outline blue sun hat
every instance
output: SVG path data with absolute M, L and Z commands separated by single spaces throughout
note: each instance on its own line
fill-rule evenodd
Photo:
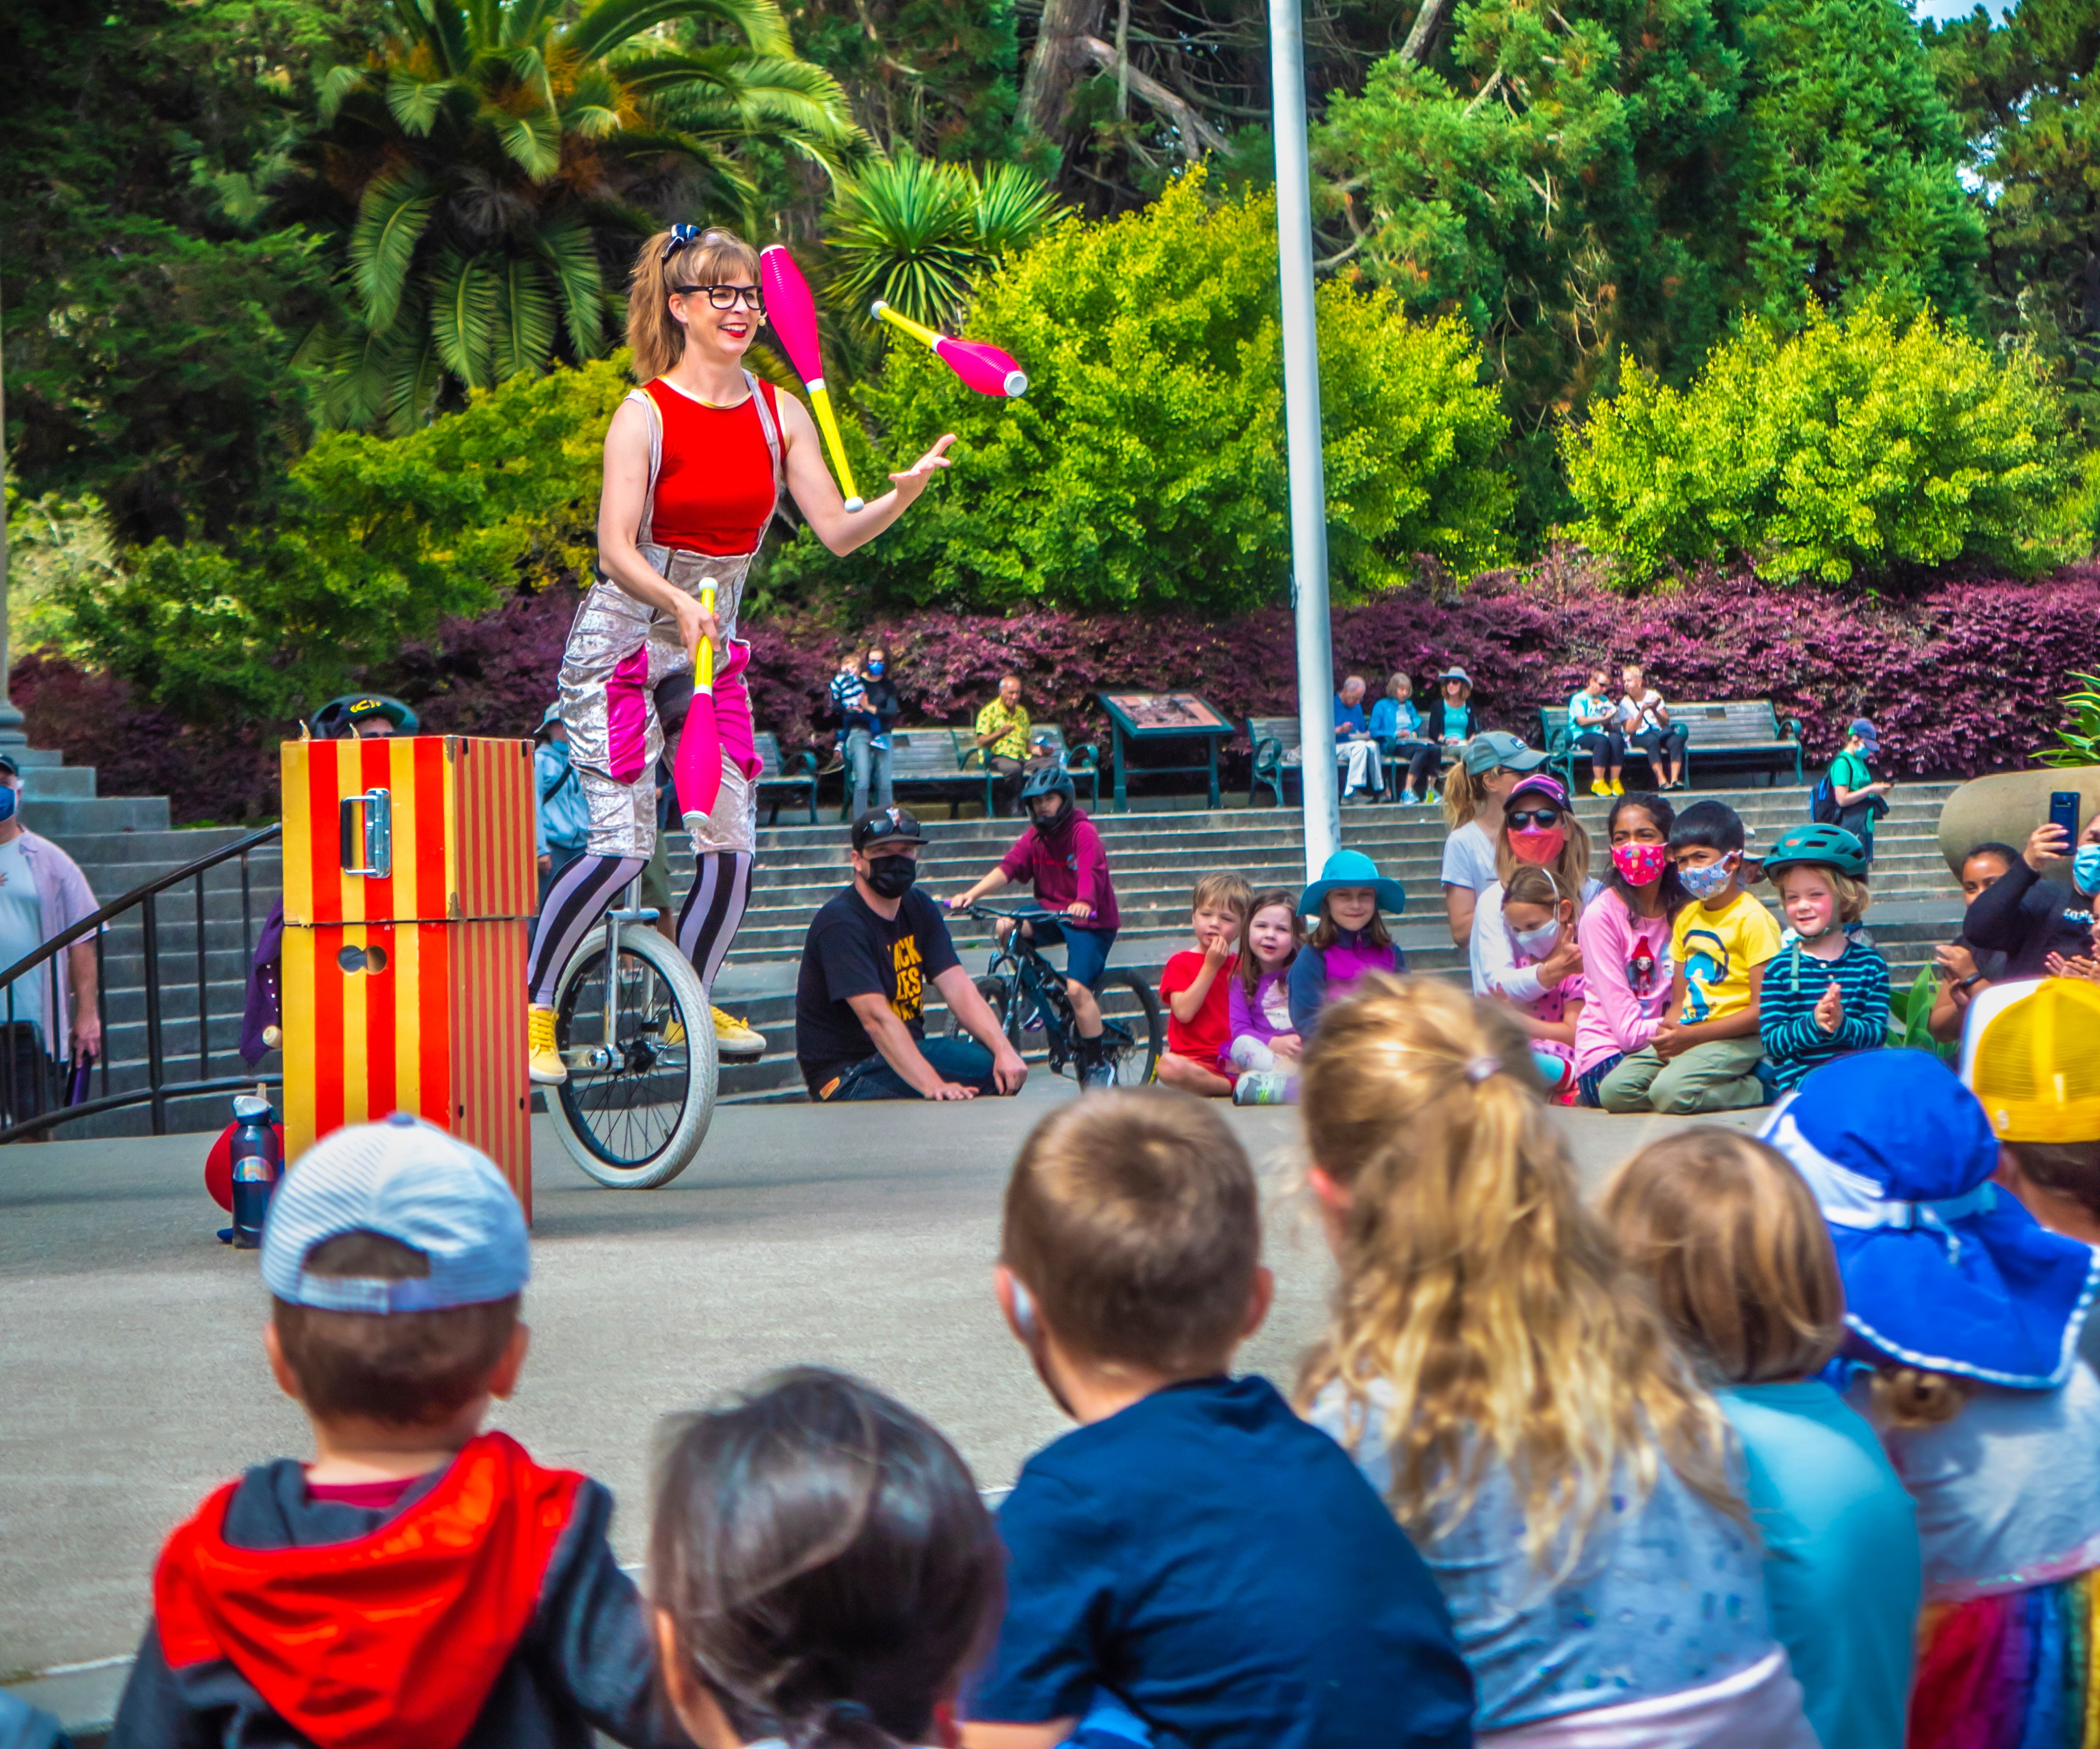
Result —
M 1306 888 L 1299 900 L 1299 913 L 1304 916 L 1316 916 L 1327 892 L 1338 888 L 1368 888 L 1374 892 L 1379 910 L 1392 916 L 1404 913 L 1406 900 L 1405 888 L 1399 882 L 1380 875 L 1373 859 L 1360 852 L 1343 849 L 1332 854 L 1324 865 L 1320 879 Z
M 1845 1056 L 1817 1070 L 1775 1109 L 1761 1137 L 1789 1159 L 1814 1192 L 1830 1231 L 1844 1286 L 1846 1325 L 1854 1341 L 1895 1362 L 2019 1390 L 2047 1390 L 2062 1385 L 2078 1359 L 2078 1337 L 2100 1279 L 2100 1253 L 2042 1227 L 2011 1195 L 1989 1182 L 1999 1159 L 1997 1142 L 1979 1102 L 1936 1057 L 1914 1049 L 1883 1049 Z

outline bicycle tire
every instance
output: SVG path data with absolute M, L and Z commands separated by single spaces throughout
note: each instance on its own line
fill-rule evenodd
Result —
M 1104 1002 L 1111 989 L 1127 989 L 1135 997 L 1140 1013 L 1128 1020 L 1108 1020 L 1107 1028 L 1127 1027 L 1132 1041 L 1127 1048 L 1114 1052 L 1114 1077 L 1117 1087 L 1135 1087 L 1151 1084 L 1165 1043 L 1165 1024 L 1158 998 L 1149 982 L 1138 973 L 1127 969 L 1112 969 L 1106 973 L 1099 993 Z
M 1008 988 L 1005 978 L 987 975 L 973 978 L 973 982 L 979 995 L 985 1000 L 998 1022 L 1000 1032 L 1017 1048 L 1016 1021 L 1007 1006 Z M 951 1039 L 966 1039 L 972 1038 L 951 1008 L 947 1017 L 946 1036 Z
M 645 993 L 638 1007 L 621 1015 L 624 1060 L 620 1069 L 598 1073 L 571 1068 L 567 1082 L 549 1090 L 548 1112 L 568 1153 L 586 1175 L 611 1189 L 654 1189 L 675 1178 L 696 1156 L 709 1126 L 717 1094 L 718 1062 L 709 1005 L 696 974 L 686 956 L 649 925 L 629 923 L 620 932 L 621 979 L 640 976 Z M 575 1045 L 593 1043 L 601 1031 L 607 929 L 602 925 L 589 936 L 564 967 L 555 991 L 557 1046 L 566 1055 Z M 661 1037 L 674 1020 L 686 1033 L 683 1053 Z M 676 1108 L 667 1111 L 676 1085 Z

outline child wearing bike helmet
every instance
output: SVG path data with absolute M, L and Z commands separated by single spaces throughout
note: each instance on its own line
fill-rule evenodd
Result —
M 1840 826 L 1812 822 L 1785 831 L 1763 861 L 1795 939 L 1751 976 L 1758 985 L 1759 1032 L 1766 1057 L 1762 1075 L 1777 1090 L 1790 1090 L 1818 1067 L 1847 1053 L 1885 1045 L 1890 1019 L 1890 980 L 1885 960 L 1847 933 L 1868 906 L 1866 853 L 1858 837 Z
M 1097 998 L 1120 919 L 1105 846 L 1090 818 L 1075 808 L 1075 786 L 1069 770 L 1054 764 L 1030 771 L 1022 786 L 1021 800 L 1033 822 L 995 867 L 967 890 L 946 901 L 950 910 L 960 909 L 1013 883 L 1031 883 L 1038 905 L 1059 917 L 1021 923 L 1021 932 L 1041 947 L 1062 942 L 1066 945 L 1065 985 L 1079 1037 L 1078 1077 L 1083 1087 L 1106 1078 L 1101 1045 L 1104 1024 Z M 1005 920 L 995 926 L 1002 942 L 1014 924 Z

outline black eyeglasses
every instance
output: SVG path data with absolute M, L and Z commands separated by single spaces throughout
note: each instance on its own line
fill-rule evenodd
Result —
M 765 306 L 762 289 L 756 285 L 716 284 L 711 285 L 677 284 L 669 288 L 673 292 L 682 295 L 695 295 L 704 292 L 712 307 L 719 310 L 730 310 L 742 303 L 755 311 L 762 313 Z
M 1561 817 L 1560 810 L 1553 808 L 1542 808 L 1533 810 L 1521 810 L 1511 813 L 1506 817 L 1511 830 L 1522 830 L 1533 827 L 1547 830 L 1559 822 Z

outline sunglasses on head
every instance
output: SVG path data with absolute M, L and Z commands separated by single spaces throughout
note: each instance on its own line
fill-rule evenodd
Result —
M 1510 813 L 1506 817 L 1511 830 L 1524 830 L 1529 828 L 1549 829 L 1560 822 L 1561 813 L 1558 808 L 1548 807 L 1529 810 L 1520 810 Z
M 765 307 L 763 289 L 757 285 L 714 284 L 704 286 L 691 284 L 677 284 L 669 288 L 673 293 L 690 296 L 705 292 L 710 306 L 717 310 L 730 310 L 742 302 L 753 311 L 762 313 Z

